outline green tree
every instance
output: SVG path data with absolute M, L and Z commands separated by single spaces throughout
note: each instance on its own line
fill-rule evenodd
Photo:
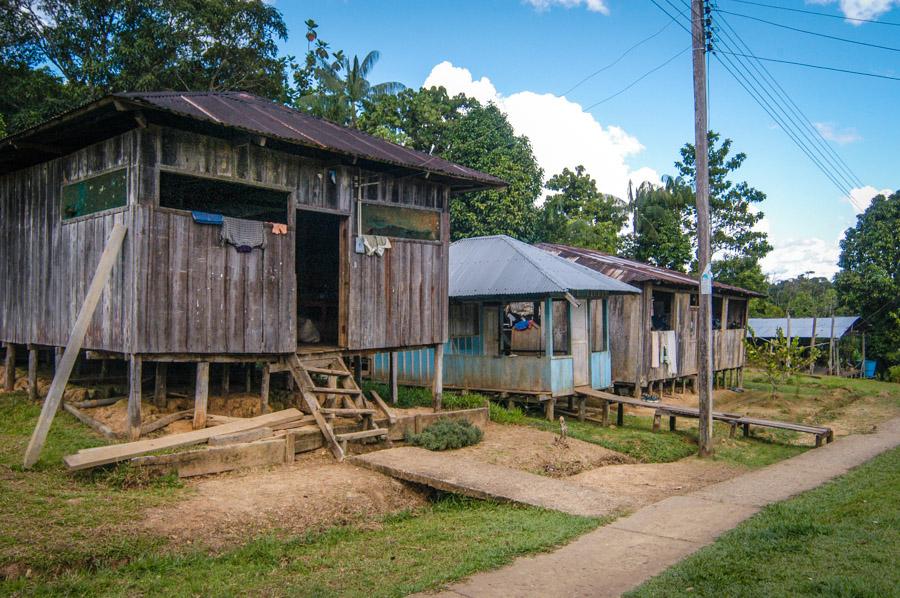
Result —
M 867 351 L 870 356 L 877 358 L 882 369 L 900 363 L 900 234 L 900 190 L 889 196 L 877 195 L 863 214 L 859 215 L 855 227 L 847 229 L 841 243 L 840 270 L 835 281 L 839 298 L 851 311 L 860 315 L 870 327 Z
M 0 54 L 0 72 L 16 75 L 11 86 L 0 91 L 0 107 L 11 128 L 18 129 L 52 113 L 113 92 L 139 90 L 245 90 L 279 101 L 287 100 L 286 58 L 279 55 L 277 42 L 287 40 L 287 29 L 278 10 L 261 0 L 1 0 L 0 37 L 5 44 Z
M 806 371 L 813 362 L 818 358 L 820 351 L 814 347 L 801 347 L 797 337 L 788 340 L 782 329 L 778 328 L 776 337 L 772 339 L 758 339 L 751 329 L 751 339 L 744 339 L 748 361 L 761 369 L 770 385 L 771 389 L 771 398 L 776 398 L 778 389 L 791 376 Z
M 664 183 L 661 187 L 648 182 L 643 183 L 635 190 L 629 189 L 629 206 L 633 215 L 633 232 L 625 238 L 626 253 L 634 259 L 662 267 L 684 272 L 692 257 L 692 246 L 688 228 L 689 206 L 693 199 L 693 195 L 689 187 L 678 178 L 664 177 Z
M 547 198 L 541 209 L 541 228 L 539 234 L 542 241 L 600 250 L 609 253 L 617 253 L 620 243 L 619 234 L 627 220 L 627 206 L 622 200 L 598 191 L 595 180 L 585 172 L 584 166 L 580 165 L 573 171 L 566 168 L 547 182 L 546 188 L 556 192 Z
M 359 126 L 364 130 L 415 149 L 428 152 L 499 177 L 508 183 L 507 189 L 466 193 L 451 203 L 451 227 L 453 239 L 485 235 L 506 234 L 528 242 L 538 239 L 540 213 L 534 203 L 542 191 L 543 172 L 537 163 L 528 137 L 516 135 L 505 115 L 494 104 L 483 105 L 474 99 L 463 96 L 449 97 L 444 88 L 405 90 L 394 96 L 382 96 L 366 102 L 366 112 L 360 117 Z
M 780 308 L 784 313 L 790 313 L 792 317 L 823 317 L 831 315 L 832 311 L 836 310 L 839 315 L 846 312 L 838 306 L 837 293 L 831 281 L 826 278 L 811 276 L 811 271 L 791 279 L 783 280 L 769 286 L 768 293 L 769 300 Z

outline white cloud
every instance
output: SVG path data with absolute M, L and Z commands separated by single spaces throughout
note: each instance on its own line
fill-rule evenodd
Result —
M 835 241 L 830 243 L 818 238 L 807 238 L 805 239 L 790 239 L 783 243 L 773 242 L 774 248 L 761 262 L 762 271 L 776 281 L 792 278 L 810 271 L 816 276 L 830 278 L 839 271 L 837 263 L 840 253 L 839 244 Z
M 888 196 L 892 193 L 892 189 L 880 189 L 870 186 L 863 186 L 865 187 L 851 189 L 850 194 L 852 202 L 845 197 L 841 199 L 851 204 L 856 213 L 862 213 L 870 204 L 873 198 L 879 195 L 884 195 Z
M 841 10 L 845 17 L 859 19 L 875 19 L 881 15 L 889 11 L 896 6 L 900 6 L 900 0 L 807 0 L 807 4 L 832 4 L 838 1 Z M 860 25 L 861 23 L 857 21 L 849 21 L 854 24 Z
M 571 8 L 579 6 L 583 4 L 589 11 L 596 12 L 606 15 L 609 15 L 609 9 L 605 0 L 522 0 L 527 4 L 540 11 L 545 11 L 554 6 L 558 6 L 566 8 Z
M 843 145 L 857 142 L 863 140 L 860 134 L 853 128 L 849 128 L 839 129 L 834 123 L 826 122 L 815 122 L 814 126 L 825 139 Z
M 537 160 L 548 178 L 562 171 L 564 167 L 573 168 L 581 163 L 595 180 L 601 191 L 626 199 L 628 181 L 632 180 L 636 185 L 646 180 L 659 184 L 659 174 L 647 166 L 632 171 L 626 160 L 640 153 L 644 148 L 638 140 L 619 127 L 611 125 L 605 127 L 579 105 L 563 97 L 526 91 L 517 92 L 507 96 L 499 93 L 487 77 L 475 80 L 470 71 L 446 61 L 435 66 L 423 84 L 423 87 L 444 86 L 451 95 L 462 93 L 476 98 L 482 102 L 492 102 L 505 112 L 516 133 L 527 136 L 531 142 Z

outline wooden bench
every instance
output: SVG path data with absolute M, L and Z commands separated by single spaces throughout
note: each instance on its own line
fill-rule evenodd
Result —
M 833 430 L 827 427 L 823 427 L 787 422 L 776 421 L 750 417 L 741 417 L 736 423 L 742 426 L 743 430 L 743 435 L 747 438 L 750 434 L 750 426 L 753 425 L 777 429 L 781 429 L 803 433 L 815 434 L 816 439 L 816 447 L 821 447 L 823 440 L 827 443 L 833 442 Z

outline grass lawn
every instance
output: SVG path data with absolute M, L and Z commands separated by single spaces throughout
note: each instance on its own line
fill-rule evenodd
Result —
M 900 543 L 900 450 L 895 449 L 827 484 L 788 501 L 770 506 L 709 546 L 641 586 L 629 595 L 636 597 L 669 596 L 828 596 L 880 597 L 900 595 L 900 570 L 897 566 Z
M 143 508 L 174 503 L 190 494 L 190 487 L 170 478 L 143 480 L 136 469 L 121 466 L 73 476 L 60 461 L 66 453 L 105 442 L 63 411 L 57 415 L 40 462 L 33 471 L 21 471 L 21 459 L 41 407 L 19 393 L 0 394 L 0 536 L 0 595 L 21 594 L 153 595 L 246 594 L 324 596 L 399 596 L 445 583 L 482 570 L 499 567 L 520 555 L 551 549 L 603 523 L 600 519 L 583 518 L 532 508 L 447 498 L 422 509 L 397 514 L 359 526 L 338 527 L 316 534 L 293 536 L 275 529 L 216 554 L 202 546 L 175 545 L 167 538 L 151 534 L 129 524 L 140 519 Z

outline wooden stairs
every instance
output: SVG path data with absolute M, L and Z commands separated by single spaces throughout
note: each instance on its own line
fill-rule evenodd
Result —
M 308 411 L 314 418 L 335 458 L 339 461 L 343 460 L 347 452 L 347 442 L 379 440 L 391 446 L 387 428 L 380 428 L 374 418 L 381 411 L 389 422 L 394 418 L 384 403 L 377 395 L 374 402 L 368 401 L 363 392 L 357 385 L 351 373 L 339 355 L 293 355 L 286 358 L 284 366 L 291 374 L 302 396 L 304 411 Z M 361 425 L 361 430 L 335 434 L 332 423 L 336 417 L 356 419 Z

